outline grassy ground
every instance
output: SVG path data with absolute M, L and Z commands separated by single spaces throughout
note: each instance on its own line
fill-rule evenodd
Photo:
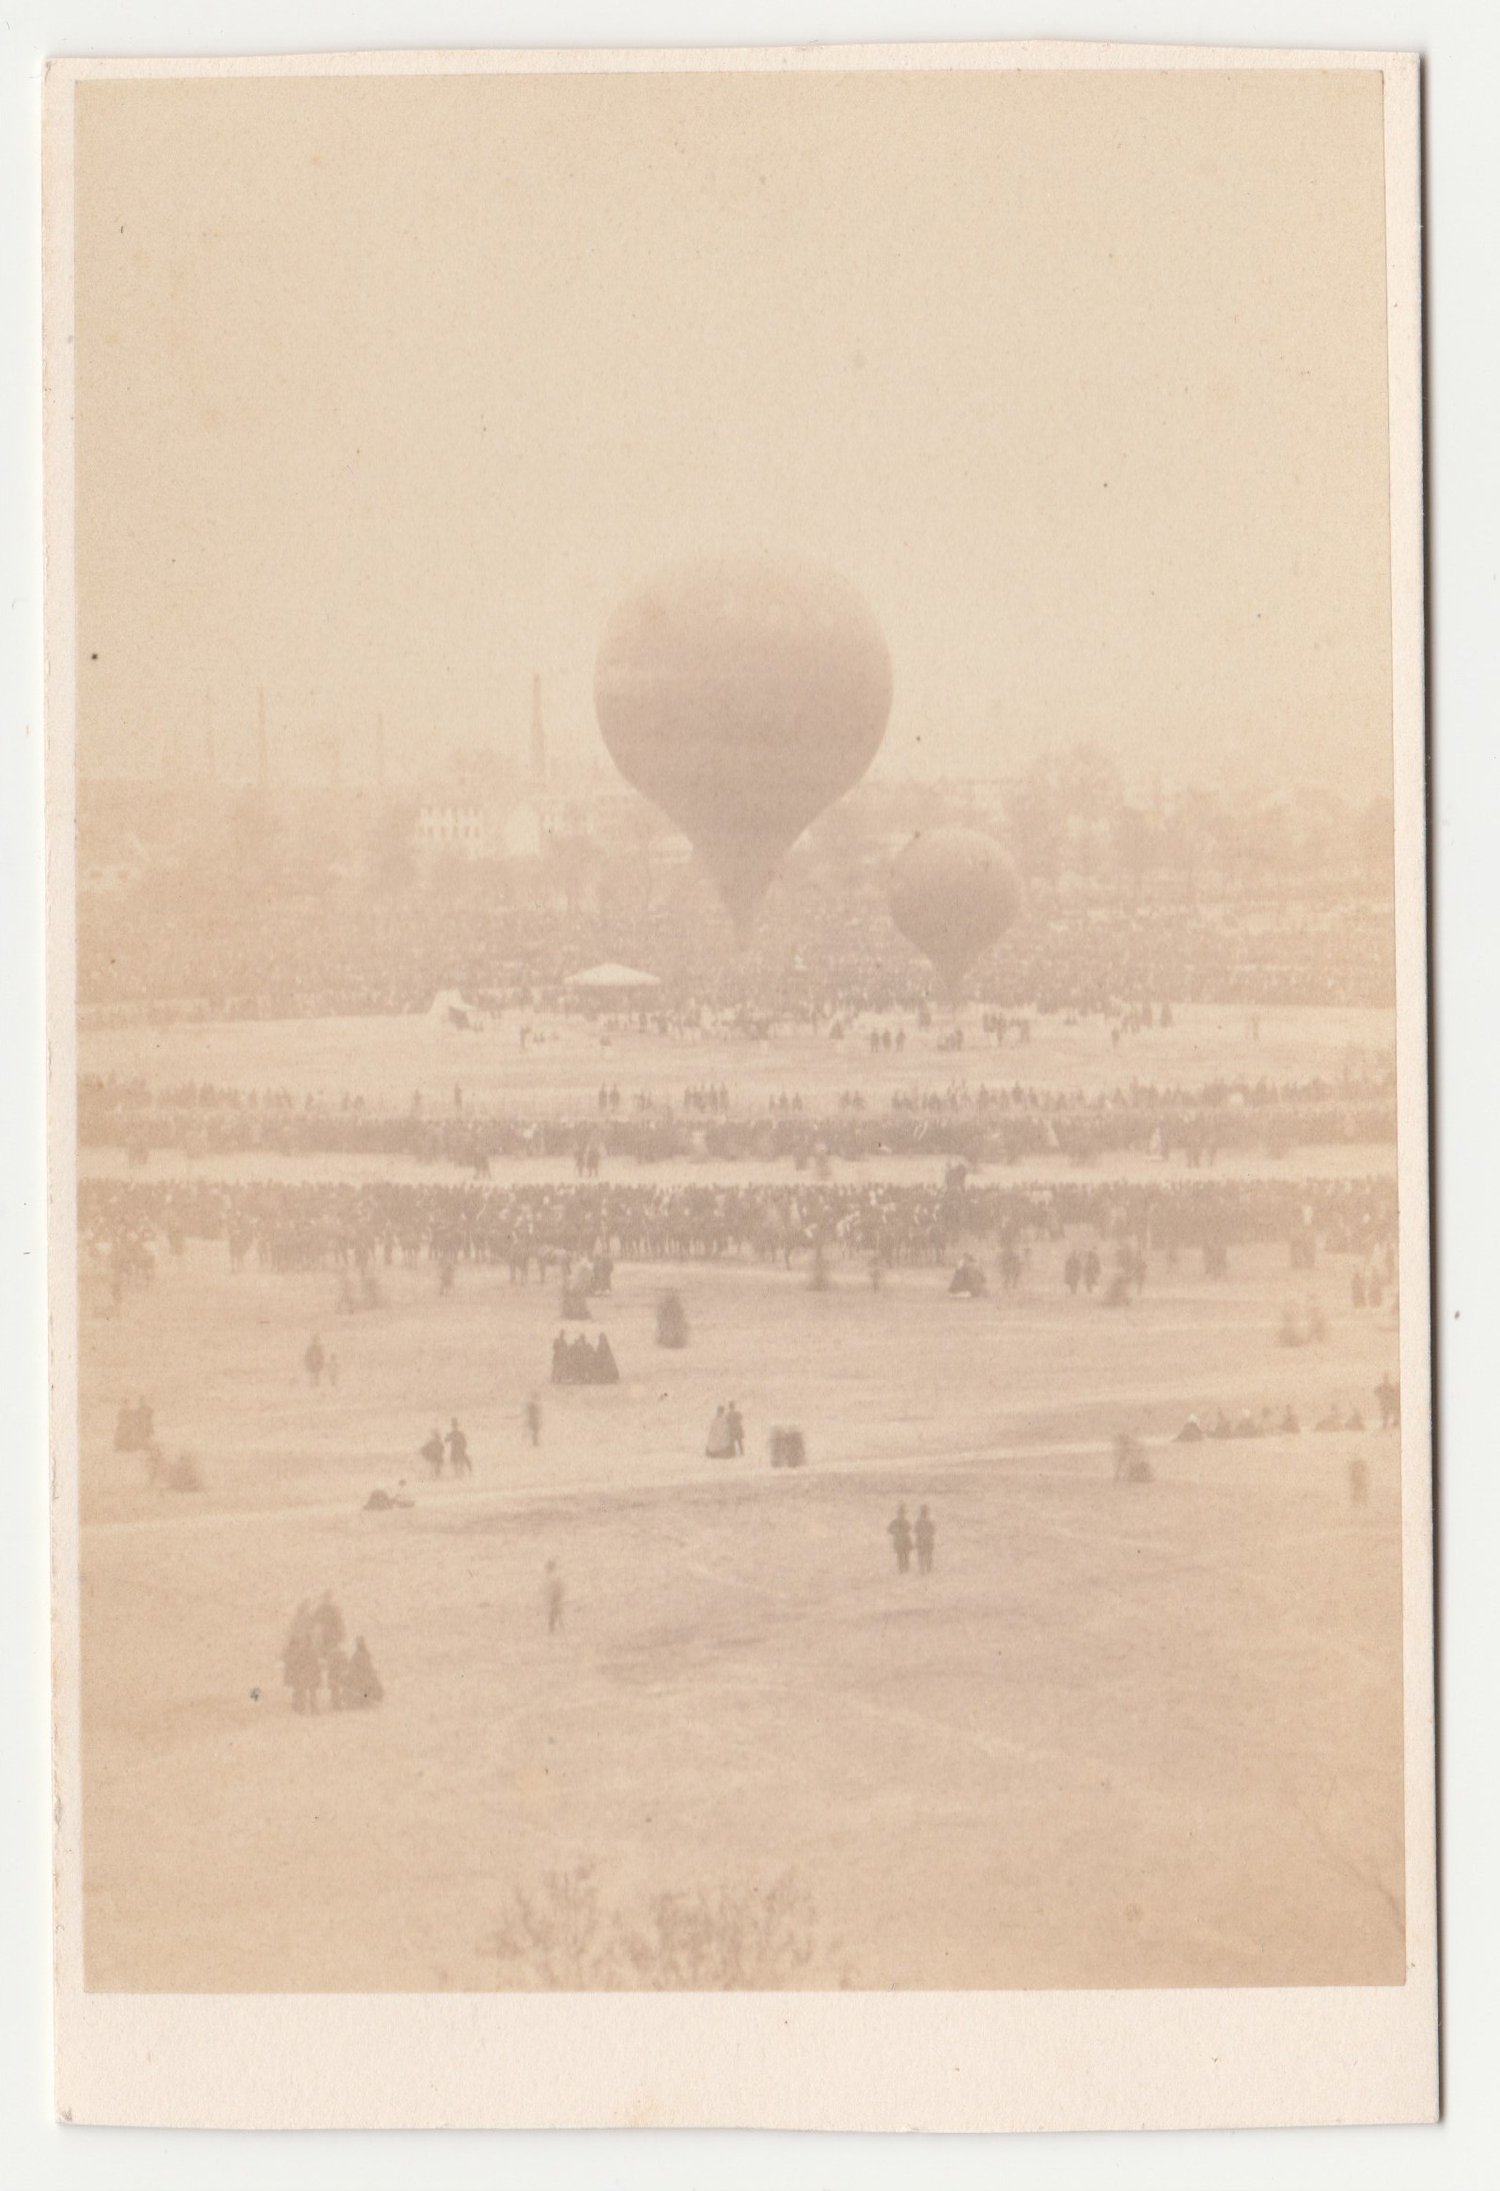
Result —
M 1227 1282 L 1157 1266 L 1142 1301 L 1120 1312 L 1068 1298 L 1048 1250 L 1013 1301 L 952 1302 L 940 1274 L 900 1274 L 877 1296 L 851 1271 L 820 1295 L 796 1271 L 626 1268 L 598 1314 L 623 1368 L 619 1388 L 557 1392 L 545 1384 L 555 1296 L 468 1271 L 445 1300 L 428 1271 L 388 1273 L 384 1309 L 338 1318 L 329 1278 L 229 1274 L 222 1248 L 199 1247 L 113 1316 L 84 1313 L 82 1419 L 86 1948 L 92 1986 L 185 1989 L 411 1989 L 537 1984 L 572 1951 L 556 1875 L 596 1866 L 584 1893 L 635 1921 L 665 1891 L 741 1914 L 781 1897 L 797 1913 L 772 1974 L 781 1983 L 958 1986 L 1394 1982 L 1402 1975 L 1398 1440 L 1373 1432 L 1181 1446 L 1164 1442 L 1190 1407 L 1363 1405 L 1396 1352 L 1390 1311 L 1354 1313 L 1340 1263 L 1291 1278 L 1281 1253 L 1239 1257 Z M 376 1712 L 298 1718 L 280 1685 L 279 1648 L 295 1602 L 328 1587 L 369 1643 L 388 1693 Z M 165 1444 L 200 1455 L 202 1492 L 153 1491 L 109 1443 L 117 1403 L 148 1390 Z M 930 1502 L 939 1530 L 935 1573 L 898 1577 L 884 1531 L 898 1499 Z M 457 1413 L 477 1461 L 472 1485 L 423 1483 L 415 1446 Z M 1311 1285 L 1328 1308 L 1330 1336 L 1314 1349 L 1276 1345 L 1281 1303 Z M 693 1342 L 679 1355 L 651 1343 L 655 1294 L 671 1281 L 685 1293 Z M 733 1396 L 750 1426 L 742 1463 L 703 1457 L 708 1415 Z M 1147 1437 L 1156 1480 L 1113 1483 L 1108 1444 L 1119 1427 Z M 792 1477 L 766 1467 L 765 1432 L 777 1420 L 802 1425 L 811 1466 Z M 312 1391 L 298 1365 L 312 1328 L 341 1358 L 338 1387 Z M 566 1626 L 549 1637 L 541 1599 L 546 1559 L 561 1561 Z M 533 1901 L 505 1962 L 487 1948 L 520 1890 Z M 412 1479 L 412 1509 L 362 1513 L 369 1488 Z M 542 1388 L 543 1444 L 529 1448 L 520 1417 L 529 1389 Z M 1349 1463 L 1368 1466 L 1369 1500 L 1351 1503 Z

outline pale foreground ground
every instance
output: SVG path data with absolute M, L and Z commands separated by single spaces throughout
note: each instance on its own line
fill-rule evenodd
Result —
M 726 1894 L 739 1911 L 787 1894 L 806 1959 L 784 1958 L 776 1984 L 929 1987 L 1398 1982 L 1403 1972 L 1398 1439 L 1310 1431 L 1331 1399 L 1364 1407 L 1396 1353 L 1392 1311 L 1353 1311 L 1344 1260 L 1292 1275 L 1281 1249 L 1237 1256 L 1223 1283 L 1156 1261 L 1144 1300 L 1118 1311 L 1066 1296 L 1052 1250 L 1038 1251 L 1020 1298 L 952 1302 L 943 1273 L 900 1274 L 877 1296 L 853 1269 L 822 1295 L 800 1274 L 741 1267 L 624 1268 L 597 1312 L 623 1368 L 620 1388 L 556 1391 L 545 1385 L 555 1294 L 469 1270 L 444 1300 L 429 1269 L 383 1273 L 384 1308 L 339 1318 L 332 1277 L 231 1276 L 222 1247 L 196 1246 L 115 1318 L 84 1310 L 82 1431 L 86 1961 L 95 1989 L 469 1989 L 543 1982 L 540 1950 L 499 1960 L 488 1946 L 520 1888 L 550 1924 L 547 1876 L 595 1867 L 585 1893 L 634 1920 L 662 1892 Z M 279 1649 L 295 1603 L 328 1587 L 369 1645 L 388 1692 L 377 1711 L 298 1718 L 280 1682 Z M 192 1447 L 207 1475 L 201 1494 L 148 1490 L 140 1463 L 109 1449 L 116 1405 L 146 1390 L 168 1451 Z M 1186 1446 L 1164 1443 L 1189 1409 L 1294 1404 L 1303 1436 Z M 930 1502 L 939 1530 L 935 1573 L 897 1577 L 885 1529 L 898 1499 Z M 426 1484 L 414 1448 L 457 1413 L 477 1460 L 473 1485 Z M 1315 1348 L 1276 1345 L 1281 1305 L 1313 1289 L 1326 1304 L 1331 1334 Z M 750 1428 L 743 1462 L 702 1457 L 708 1415 L 734 1397 Z M 667 1283 L 683 1291 L 693 1342 L 680 1354 L 653 1345 L 653 1303 Z M 1118 1427 L 1147 1437 L 1156 1480 L 1116 1485 L 1108 1445 Z M 804 1427 L 811 1465 L 798 1476 L 765 1465 L 766 1428 L 779 1420 Z M 299 1364 L 312 1329 L 341 1357 L 338 1388 L 312 1391 Z M 549 1557 L 566 1577 L 566 1625 L 548 1636 L 541 1591 Z M 369 1488 L 410 1478 L 413 1510 L 361 1513 Z M 546 1411 L 541 1449 L 527 1448 L 520 1415 L 534 1385 Z M 1352 1457 L 1368 1463 L 1369 1502 L 1350 1500 Z

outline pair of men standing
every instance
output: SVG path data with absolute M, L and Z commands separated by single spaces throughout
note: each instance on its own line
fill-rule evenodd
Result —
M 909 1519 L 903 1502 L 886 1530 L 893 1544 L 899 1574 L 904 1574 L 910 1571 L 912 1550 L 916 1550 L 919 1572 L 931 1573 L 934 1562 L 936 1528 L 926 1504 L 921 1505 L 914 1525 Z
M 446 1437 L 436 1426 L 419 1451 L 434 1479 L 441 1477 L 446 1459 L 453 1477 L 472 1476 L 473 1466 L 466 1436 L 454 1417 Z

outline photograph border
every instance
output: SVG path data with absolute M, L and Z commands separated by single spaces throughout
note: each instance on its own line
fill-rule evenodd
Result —
M 47 775 L 48 1104 L 57 2106 L 65 2120 L 200 2127 L 768 2127 L 868 2130 L 1090 2130 L 1434 2121 L 1437 2103 L 1425 721 L 1424 709 L 1419 70 L 1413 55 L 1057 44 L 296 55 L 282 58 L 54 61 L 47 70 L 44 121 L 44 508 Z M 1403 1986 L 953 1994 L 208 1996 L 89 1994 L 82 1983 L 77 1450 L 76 1040 L 74 963 L 76 663 L 73 601 L 72 94 L 81 81 L 152 76 L 915 69 L 1377 69 L 1384 78 L 1396 902 L 1407 1982 Z

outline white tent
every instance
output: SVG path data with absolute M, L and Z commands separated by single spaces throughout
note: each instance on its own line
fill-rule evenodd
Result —
M 481 1017 L 477 1010 L 466 1002 L 457 989 L 444 989 L 437 993 L 430 1008 L 429 1017 L 445 1025 L 473 1030 L 481 1025 Z
M 570 992 L 588 995 L 623 995 L 655 989 L 661 986 L 659 977 L 615 963 L 605 963 L 579 973 L 567 979 L 563 986 Z

